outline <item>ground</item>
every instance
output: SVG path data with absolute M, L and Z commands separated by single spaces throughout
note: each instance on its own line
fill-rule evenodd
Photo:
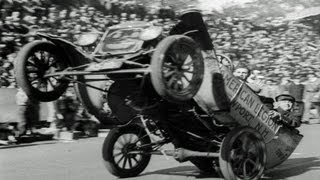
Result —
M 108 172 L 104 167 L 101 155 L 101 150 L 104 137 L 97 137 L 64 142 L 58 141 L 49 141 L 27 144 L 16 146 L 0 146 L 0 179 L 7 180 L 15 180 L 20 179 L 29 180 L 38 180 L 42 179 L 47 180 L 84 180 L 117 179 Z M 267 171 L 263 178 L 266 179 L 312 180 L 318 180 L 320 172 L 320 143 L 318 143 L 318 136 L 320 136 L 320 124 L 304 125 L 299 129 L 304 136 L 300 144 L 290 158 L 281 165 L 273 169 Z M 190 163 L 179 163 L 171 158 L 168 160 L 163 156 L 153 156 L 151 161 L 146 170 L 138 177 L 127 179 L 139 179 L 144 180 L 154 179 L 165 180 L 172 179 L 176 180 L 181 179 L 223 179 L 219 177 L 198 177 L 199 173 L 198 169 Z

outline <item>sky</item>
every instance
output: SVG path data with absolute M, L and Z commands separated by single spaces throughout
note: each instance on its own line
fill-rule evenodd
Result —
M 252 0 L 199 0 L 200 3 L 199 8 L 203 9 L 204 10 L 208 10 L 215 9 L 219 11 L 221 11 L 222 7 L 226 5 L 231 3 L 240 4 L 245 4 L 243 3 L 254 1 Z

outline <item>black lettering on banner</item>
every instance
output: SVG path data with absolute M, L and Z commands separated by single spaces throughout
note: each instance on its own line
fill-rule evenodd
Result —
M 239 114 L 243 116 L 247 111 L 242 107 L 240 106 Z
M 237 83 L 233 90 L 233 92 L 236 92 L 240 86 L 240 83 Z
M 247 94 L 244 100 L 244 101 L 248 106 L 249 104 L 250 94 Z
M 266 128 L 265 127 L 262 133 L 261 131 L 261 134 L 265 139 L 269 133 L 269 130 Z
M 252 108 L 254 103 L 255 103 L 255 101 L 254 97 L 250 97 L 248 104 L 249 104 L 250 108 Z
M 272 129 L 275 133 L 277 129 L 277 126 L 275 122 L 269 117 L 268 118 L 267 123 L 270 129 Z
M 239 104 L 238 102 L 234 101 L 233 102 L 232 100 L 231 105 L 232 108 Z
M 227 86 L 232 78 L 232 76 L 228 77 L 227 73 L 225 79 L 224 77 L 225 82 L 225 86 Z
M 241 91 L 240 98 L 242 101 L 246 103 L 246 105 L 247 105 L 251 108 L 252 108 L 255 101 L 254 97 L 250 96 L 252 95 L 246 91 Z
M 257 103 L 254 109 L 254 113 L 257 113 L 255 114 L 259 113 L 259 110 L 261 106 L 261 104 Z
M 236 83 L 235 79 L 231 79 L 229 85 L 230 90 L 234 91 L 234 87 L 232 87 L 236 85 Z
M 261 124 L 259 121 L 255 127 L 255 129 L 259 131 L 262 136 L 266 139 L 267 135 L 268 137 L 269 132 L 267 128 L 262 124 Z
M 241 108 L 243 107 L 238 103 L 236 105 L 235 111 L 237 111 Z
M 244 101 L 245 97 L 244 93 L 245 95 L 246 93 L 246 91 L 241 91 L 240 95 L 240 99 Z
M 258 122 L 256 126 L 255 125 L 255 129 L 259 131 L 260 133 L 261 131 L 261 129 L 264 128 L 263 124 L 261 124 L 257 121 Z
M 247 122 L 251 121 L 253 119 L 253 115 L 251 114 L 247 111 L 246 112 L 243 117 Z
M 269 117 L 267 113 L 264 109 L 262 109 L 259 117 L 261 117 L 262 121 L 266 121 L 268 118 Z

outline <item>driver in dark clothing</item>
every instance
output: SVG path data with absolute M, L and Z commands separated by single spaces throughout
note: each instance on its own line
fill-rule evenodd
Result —
M 269 111 L 269 116 L 274 120 L 290 128 L 296 128 L 300 126 L 302 124 L 301 123 L 300 119 L 296 116 L 294 114 L 292 111 L 293 110 L 293 106 L 295 102 L 295 98 L 288 93 L 283 93 L 275 97 L 276 103 L 275 101 L 274 107 L 275 105 L 275 109 Z
M 169 33 L 170 35 L 183 34 L 190 31 L 197 31 L 188 33 L 188 36 L 195 40 L 197 42 L 198 42 L 202 50 L 213 50 L 213 46 L 212 41 L 209 34 L 207 30 L 207 28 L 202 18 L 202 15 L 200 10 L 193 8 L 182 11 L 180 17 L 180 22 L 175 25 L 171 30 Z

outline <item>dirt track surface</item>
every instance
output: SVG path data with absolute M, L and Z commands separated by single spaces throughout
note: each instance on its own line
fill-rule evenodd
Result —
M 103 164 L 101 156 L 101 148 L 104 138 L 95 138 L 81 139 L 76 141 L 70 142 L 49 141 L 8 147 L 0 147 L 0 180 L 16 180 L 18 179 L 29 180 L 84 180 L 117 179 L 106 170 Z M 320 176 L 320 145 L 319 141 L 320 133 L 320 125 L 305 125 L 299 129 L 304 135 L 303 140 L 291 157 L 283 164 L 273 169 L 267 171 L 263 179 L 273 179 L 308 180 L 318 180 Z M 199 170 L 190 163 L 179 163 L 171 158 L 168 160 L 162 156 L 153 156 L 151 162 L 143 173 L 138 177 L 128 179 L 146 180 L 153 179 L 162 180 L 175 179 L 223 179 L 220 177 L 199 177 Z

